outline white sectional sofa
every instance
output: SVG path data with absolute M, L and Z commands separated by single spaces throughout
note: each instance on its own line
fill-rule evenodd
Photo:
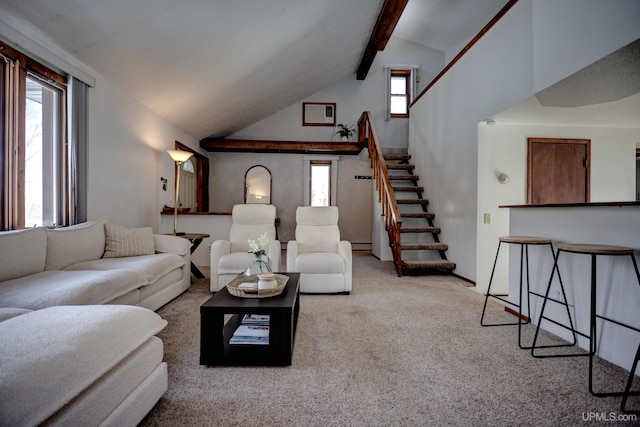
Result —
M 154 311 L 186 290 L 190 284 L 190 241 L 179 237 L 153 234 L 149 228 L 128 229 L 100 220 L 60 229 L 37 228 L 0 233 L 0 383 L 0 419 L 14 425 L 137 425 L 167 389 L 167 367 L 163 360 L 163 343 L 156 335 L 167 323 Z
M 59 229 L 34 228 L 0 233 L 0 307 L 38 309 L 57 305 L 112 304 L 138 305 L 152 310 L 156 310 L 186 290 L 190 284 L 190 244 L 188 240 L 173 236 L 152 234 L 150 228 L 128 229 L 99 220 Z M 143 254 L 135 256 L 120 256 L 116 255 Z

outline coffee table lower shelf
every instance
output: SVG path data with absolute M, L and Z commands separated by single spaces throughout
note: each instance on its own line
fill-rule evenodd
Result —
M 200 365 L 241 366 L 291 366 L 293 349 L 299 311 L 299 277 L 297 273 L 285 274 L 290 278 L 285 289 L 281 295 L 262 299 L 248 299 L 231 296 L 225 288 L 219 291 L 201 306 Z M 229 340 L 240 323 L 244 314 L 268 314 L 270 318 L 269 345 L 229 344 Z M 232 315 L 225 325 L 224 318 L 228 313 Z

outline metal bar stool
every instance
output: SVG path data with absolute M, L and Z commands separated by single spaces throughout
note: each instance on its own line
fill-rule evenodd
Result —
M 598 255 L 605 256 L 630 256 L 632 260 L 638 282 L 640 286 L 640 274 L 633 249 L 626 247 L 590 244 L 578 244 L 562 243 L 557 245 L 554 265 L 542 306 L 539 320 L 531 349 L 532 356 L 540 358 L 553 357 L 568 357 L 589 356 L 589 392 L 597 397 L 625 395 L 625 392 L 593 392 L 593 357 L 596 352 L 597 339 L 596 328 L 596 319 L 599 318 L 636 331 L 640 333 L 640 329 L 600 315 L 596 311 L 596 259 Z M 590 329 L 588 334 L 578 331 L 574 327 L 569 313 L 569 326 L 564 325 L 543 316 L 546 305 L 554 274 L 557 270 L 559 276 L 558 261 L 561 252 L 591 255 L 591 281 L 590 304 Z M 574 336 L 578 334 L 590 340 L 589 353 L 557 354 L 536 355 L 535 350 L 542 347 L 536 345 L 541 323 L 544 318 L 566 329 L 571 330 Z M 640 394 L 640 391 L 636 392 L 629 391 L 629 394 L 634 395 Z
M 529 245 L 548 245 L 555 263 L 555 256 L 551 239 L 545 238 L 526 236 L 503 236 L 499 238 L 499 242 L 490 279 L 489 284 L 485 298 L 483 310 L 481 318 L 481 326 L 495 326 L 518 325 L 518 344 L 521 349 L 530 349 L 530 346 L 523 346 L 521 335 L 522 325 L 530 323 L 530 294 L 542 297 L 544 296 L 530 290 L 529 271 Z M 491 294 L 491 288 L 496 266 L 502 243 L 511 244 L 515 244 L 520 246 L 520 267 L 519 290 L 519 303 L 517 304 L 501 297 L 507 297 L 509 294 Z M 508 323 L 498 323 L 488 324 L 484 321 L 488 300 L 492 297 L 518 308 L 518 322 Z M 523 304 L 523 273 L 526 261 L 527 312 L 526 321 L 523 322 L 522 306 Z M 564 297 L 564 289 L 561 284 L 562 293 Z M 560 303 L 564 302 L 556 301 Z
M 632 365 L 621 403 L 621 410 L 623 413 L 634 414 L 640 414 L 640 410 L 626 410 L 626 403 L 629 396 L 633 394 L 633 392 L 631 392 L 631 388 L 640 357 L 640 346 L 639 344 L 634 361 Z

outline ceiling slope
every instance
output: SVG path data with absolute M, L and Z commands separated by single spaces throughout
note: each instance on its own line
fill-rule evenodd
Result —
M 343 79 L 355 75 L 385 0 L 135 0 L 0 0 L 0 4 L 12 14 L 36 26 L 78 59 L 123 89 L 157 114 L 199 139 L 230 135 Z M 506 4 L 507 0 L 409 0 L 395 28 L 390 28 L 394 35 L 445 52 L 468 41 Z
M 380 11 L 382 0 L 244 0 L 240 1 L 208 0 L 161 1 L 155 0 L 81 0 L 1 0 L 8 8 L 46 33 L 76 57 L 122 88 L 153 111 L 198 138 L 228 135 L 268 116 L 354 73 Z

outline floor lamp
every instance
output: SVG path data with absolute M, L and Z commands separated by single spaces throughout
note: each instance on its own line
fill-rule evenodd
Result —
M 167 150 L 168 154 L 169 154 L 176 164 L 175 180 L 174 203 L 174 218 L 173 235 L 177 235 L 177 220 L 179 189 L 179 184 L 181 168 L 182 163 L 189 159 L 193 154 L 193 153 L 187 151 L 175 150 Z

